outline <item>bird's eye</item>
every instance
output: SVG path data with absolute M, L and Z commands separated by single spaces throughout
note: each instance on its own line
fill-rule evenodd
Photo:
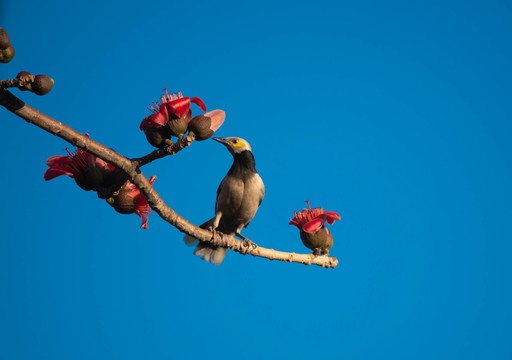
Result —
M 237 138 L 236 140 L 235 138 L 233 141 L 233 144 L 237 144 L 238 142 Z

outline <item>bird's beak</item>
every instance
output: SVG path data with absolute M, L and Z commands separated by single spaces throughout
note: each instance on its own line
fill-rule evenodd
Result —
M 214 137 L 211 139 L 221 143 L 222 144 L 227 145 L 227 141 L 225 139 L 216 137 Z

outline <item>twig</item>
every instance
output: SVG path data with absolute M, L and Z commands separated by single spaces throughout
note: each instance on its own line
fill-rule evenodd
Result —
M 174 155 L 183 149 L 191 144 L 195 138 L 194 133 L 190 133 L 186 136 L 181 138 L 175 143 L 173 143 L 168 146 L 164 148 L 158 149 L 144 156 L 139 158 L 135 158 L 131 159 L 135 166 L 139 168 L 151 162 L 169 155 Z
M 182 138 L 176 143 L 166 148 L 157 150 L 141 158 L 130 160 L 111 149 L 89 138 L 68 126 L 48 116 L 29 106 L 5 89 L 0 89 L 0 104 L 18 116 L 52 134 L 57 136 L 74 145 L 96 156 L 120 169 L 126 173 L 131 182 L 135 184 L 146 198 L 151 208 L 162 218 L 180 231 L 192 236 L 200 241 L 209 242 L 213 245 L 227 247 L 237 252 L 274 260 L 302 263 L 307 265 L 312 264 L 332 269 L 338 265 L 338 261 L 335 257 L 317 256 L 310 254 L 299 254 L 283 252 L 259 247 L 244 247 L 242 241 L 229 236 L 221 236 L 215 233 L 212 239 L 212 233 L 208 231 L 195 226 L 179 215 L 166 204 L 139 169 L 144 164 L 159 158 L 179 151 L 190 144 L 193 139 Z

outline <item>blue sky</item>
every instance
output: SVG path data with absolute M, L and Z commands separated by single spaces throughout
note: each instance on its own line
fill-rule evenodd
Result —
M 512 6 L 506 2 L 437 1 L 433 2 L 378 1 L 297 3 L 293 2 L 169 1 L 136 3 L 110 2 L 29 1 L 2 1 L 0 9 L 0 26 L 7 30 L 16 49 L 14 61 L 0 67 L 1 78 L 13 78 L 20 70 L 47 74 L 56 80 L 51 94 L 41 97 L 12 90 L 29 104 L 131 158 L 153 150 L 137 127 L 163 89 L 203 98 L 208 110 L 221 108 L 227 117 L 217 136 L 241 136 L 251 143 L 267 192 L 259 212 L 244 234 L 260 245 L 285 251 L 307 252 L 289 218 L 309 199 L 312 205 L 340 213 L 343 219 L 331 227 L 335 242 L 331 252 L 341 263 L 335 270 L 278 262 L 230 253 L 219 268 L 200 261 L 182 241 L 182 234 L 152 214 L 147 231 L 139 229 L 140 221 L 136 215 L 119 215 L 91 192 L 81 191 L 69 177 L 43 181 L 47 157 L 63 154 L 67 144 L 1 109 L 0 151 L 4 154 L 1 180 L 4 201 L 0 247 L 0 359 L 111 359 L 260 358 L 431 359 L 512 359 L 511 227 L 511 64 Z M 178 154 L 142 168 L 146 175 L 158 175 L 155 188 L 178 213 L 198 225 L 213 215 L 216 188 L 232 163 L 229 153 L 215 141 L 203 141 Z

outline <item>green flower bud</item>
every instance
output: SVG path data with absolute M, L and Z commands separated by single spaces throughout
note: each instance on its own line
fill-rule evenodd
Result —
M 7 63 L 11 61 L 15 54 L 14 46 L 10 45 L 5 49 L 2 49 L 0 52 L 0 62 L 5 63 Z

